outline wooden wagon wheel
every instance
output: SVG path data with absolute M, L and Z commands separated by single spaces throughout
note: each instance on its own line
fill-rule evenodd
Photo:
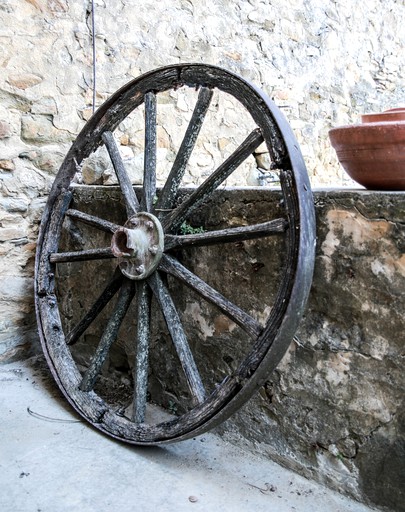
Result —
M 71 404 L 86 420 L 108 435 L 133 444 L 156 444 L 190 438 L 218 424 L 239 408 L 265 380 L 281 359 L 291 342 L 304 308 L 312 280 L 315 241 L 313 201 L 306 169 L 297 143 L 286 121 L 273 102 L 254 86 L 236 75 L 217 67 L 198 64 L 168 66 L 148 73 L 124 86 L 102 105 L 84 127 L 69 151 L 54 182 L 41 223 L 36 262 L 35 290 L 38 325 L 44 352 L 56 381 Z M 236 242 L 277 234 L 285 239 L 284 265 L 279 270 L 281 277 L 274 305 L 265 323 L 261 323 L 221 294 L 184 266 L 177 257 L 179 248 Z M 274 167 L 279 172 L 285 216 L 264 223 L 185 235 L 179 233 L 179 227 L 264 140 Z M 229 375 L 211 389 L 205 389 L 167 282 L 167 275 L 197 292 L 200 298 L 213 304 L 251 338 L 250 351 Z M 177 201 L 182 178 L 211 101 L 213 91 L 231 95 L 248 111 L 256 127 L 230 156 L 199 186 L 178 205 Z M 190 406 L 182 415 L 149 424 L 144 420 L 148 397 L 148 356 L 151 306 L 160 308 L 179 359 L 179 371 L 183 371 L 190 391 Z M 126 223 L 122 225 L 71 208 L 71 184 L 79 164 L 103 144 L 107 148 L 118 180 L 126 210 Z M 109 282 L 87 313 L 71 331 L 64 333 L 56 290 L 58 268 L 65 263 L 111 257 L 117 264 Z M 158 94 L 181 87 L 199 89 L 195 108 L 176 158 L 163 188 L 156 192 L 156 107 Z M 133 408 L 129 417 L 105 401 L 94 389 L 102 367 L 130 305 L 137 313 L 137 327 L 133 337 L 136 344 L 133 383 Z M 128 115 L 144 103 L 145 113 L 144 177 L 141 198 L 137 198 L 112 133 Z M 71 252 L 59 252 L 62 225 L 65 217 L 111 234 L 111 247 Z M 117 298 L 96 349 L 84 371 L 75 361 L 70 348 L 92 323 L 115 294 Z

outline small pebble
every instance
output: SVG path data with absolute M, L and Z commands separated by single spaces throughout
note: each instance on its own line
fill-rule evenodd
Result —
M 194 503 L 198 501 L 198 498 L 195 496 L 189 496 L 189 498 L 188 498 L 190 502 Z

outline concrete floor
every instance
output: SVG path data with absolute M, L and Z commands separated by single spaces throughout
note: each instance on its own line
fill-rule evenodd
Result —
M 307 480 L 267 460 L 254 456 L 228 444 L 212 434 L 161 448 L 138 448 L 121 444 L 93 430 L 74 413 L 51 380 L 42 359 L 34 358 L 27 361 L 0 366 L 0 512 L 115 512 L 121 510 L 175 512 L 191 511 L 218 512 L 260 511 L 273 512 L 365 512 L 373 510 Z

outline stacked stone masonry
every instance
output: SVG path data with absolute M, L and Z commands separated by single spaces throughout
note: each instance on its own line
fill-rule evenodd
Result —
M 241 75 L 259 86 L 273 98 L 286 115 L 299 141 L 314 185 L 332 186 L 350 184 L 338 163 L 327 137 L 329 127 L 357 122 L 361 113 L 381 110 L 402 105 L 405 62 L 404 3 L 394 0 L 374 0 L 360 4 L 351 0 L 298 2 L 290 0 L 224 2 L 209 0 L 180 0 L 157 2 L 128 0 L 111 3 L 95 0 L 96 78 L 96 107 L 122 85 L 142 73 L 163 65 L 180 62 L 204 62 L 222 66 Z M 33 261 L 38 224 L 50 185 L 70 144 L 92 112 L 92 53 L 91 2 L 66 0 L 0 0 L 1 73 L 0 80 L 0 254 L 0 305 L 3 313 L 0 325 L 0 359 L 7 360 L 22 345 L 29 346 L 34 328 L 32 309 L 32 283 Z M 210 140 L 210 132 L 199 150 L 201 171 L 207 171 L 215 155 L 222 155 L 239 120 L 231 105 L 222 113 L 225 125 L 219 140 Z M 178 139 L 165 128 L 181 122 L 179 116 L 166 119 L 164 105 L 161 109 L 165 124 L 159 128 L 159 159 L 172 158 Z M 133 163 L 135 182 L 140 179 L 139 138 L 121 134 L 123 156 Z M 266 154 L 258 152 L 246 179 L 239 176 L 240 184 L 255 185 L 269 164 Z M 106 182 L 111 175 L 101 159 L 85 176 L 88 182 Z M 180 115 L 190 109 L 187 98 L 180 97 L 175 105 Z
M 405 6 L 397 0 L 375 0 L 359 4 L 353 0 L 298 2 L 294 0 L 250 1 L 180 0 L 156 2 L 127 0 L 111 3 L 95 0 L 96 82 L 96 107 L 122 85 L 142 73 L 163 65 L 180 62 L 204 62 L 222 66 L 252 81 L 273 97 L 287 117 L 300 143 L 314 185 L 339 185 L 348 183 L 328 140 L 327 133 L 331 126 L 357 122 L 361 113 L 399 106 L 402 102 L 405 64 L 404 39 Z M 68 0 L 0 0 L 1 75 L 0 80 L 0 225 L 1 283 L 0 360 L 7 360 L 19 347 L 30 343 L 35 330 L 32 312 L 32 283 L 33 261 L 38 224 L 50 185 L 70 144 L 92 112 L 92 52 L 91 3 Z M 188 183 L 196 182 L 198 172 L 209 172 L 215 157 L 223 154 L 240 119 L 230 103 L 219 115 L 224 119 L 220 136 L 206 133 L 207 144 L 201 144 L 198 168 L 185 176 Z M 163 118 L 158 141 L 159 159 L 171 159 L 178 140 L 176 130 L 182 114 L 192 108 L 185 97 L 170 99 L 178 114 L 167 114 L 164 105 L 159 105 Z M 141 173 L 140 138 L 136 134 L 131 138 L 123 131 L 120 138 L 123 155 L 132 165 L 134 183 Z M 238 176 L 238 184 L 255 185 L 269 166 L 267 154 L 258 152 L 246 177 Z M 92 169 L 83 176 L 90 182 L 107 182 L 111 175 L 102 160 L 95 177 Z
M 258 85 L 276 102 L 288 119 L 299 142 L 314 186 L 352 186 L 338 163 L 327 136 L 330 127 L 358 122 L 361 114 L 404 105 L 405 35 L 405 7 L 402 0 L 372 0 L 361 3 L 352 0 L 264 1 L 184 0 L 95 2 L 95 34 L 91 28 L 91 2 L 67 0 L 0 0 L 0 217 L 0 363 L 25 356 L 38 346 L 33 306 L 33 264 L 38 227 L 51 183 L 70 145 L 93 112 L 92 38 L 94 34 L 96 46 L 96 107 L 128 81 L 151 69 L 168 64 L 182 62 L 204 62 L 225 67 Z M 221 106 L 213 103 L 212 117 L 220 121 L 214 133 L 208 127 L 197 149 L 195 166 L 188 169 L 184 183 L 193 185 L 213 169 L 215 163 L 225 157 L 242 127 L 237 106 L 231 101 Z M 342 211 L 335 209 L 323 226 L 325 236 L 318 262 L 318 301 L 335 282 L 332 262 L 344 242 L 338 243 L 341 235 L 356 242 L 353 247 L 356 255 L 364 242 L 352 230 L 364 219 L 345 206 Z M 193 105 L 192 95 L 180 91 L 177 95 L 168 96 L 159 103 L 158 149 L 159 179 L 164 177 L 172 160 Z M 392 256 L 401 243 L 388 240 L 396 220 L 391 218 L 387 225 L 383 211 L 367 233 L 369 239 L 383 240 L 384 257 L 368 261 L 372 275 L 384 280 L 386 297 L 399 297 L 401 290 L 393 283 L 403 268 L 403 259 Z M 142 135 L 137 127 L 143 113 L 117 129 L 122 154 L 131 172 L 132 181 L 139 184 L 142 174 Z M 269 156 L 262 147 L 228 185 L 263 185 L 270 166 Z M 101 152 L 81 169 L 84 182 L 90 184 L 115 183 L 109 162 Z M 322 440 L 318 468 L 323 476 L 330 470 L 324 453 L 341 453 L 349 458 L 355 448 L 330 441 Z M 379 338 L 361 358 L 371 357 L 371 362 L 384 358 L 387 340 Z M 330 320 L 325 324 L 318 318 L 320 335 L 309 342 L 307 353 L 327 342 L 321 338 L 331 331 Z M 367 315 L 372 326 L 379 317 L 358 302 L 352 304 L 356 315 Z M 388 340 L 402 347 L 397 313 Z M 341 360 L 337 353 L 329 375 L 332 380 L 335 366 L 348 366 L 352 352 L 348 351 Z M 374 425 L 377 430 L 394 415 L 392 406 L 389 415 Z M 342 303 L 328 303 L 334 316 Z M 280 371 L 290 368 L 293 352 Z M 350 284 L 350 257 L 345 257 Z M 391 314 L 391 305 L 387 303 L 383 314 Z M 382 249 L 375 241 L 370 251 Z M 279 378 L 286 390 L 292 385 Z M 361 334 L 353 332 L 354 339 L 361 339 Z M 371 410 L 378 410 L 380 406 L 376 401 Z

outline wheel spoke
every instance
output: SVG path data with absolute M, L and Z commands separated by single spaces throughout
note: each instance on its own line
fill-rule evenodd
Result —
M 119 226 L 106 220 L 100 218 L 95 216 L 84 213 L 75 209 L 69 209 L 66 213 L 67 216 L 91 226 L 95 227 L 105 232 L 114 233 Z
M 102 311 L 121 286 L 123 280 L 123 276 L 118 266 L 111 280 L 99 297 L 93 304 L 87 313 L 73 329 L 66 335 L 66 344 L 71 345 L 75 344 L 81 336 Z
M 103 365 L 106 360 L 110 347 L 117 338 L 118 332 L 135 292 L 134 282 L 130 280 L 125 280 L 120 290 L 118 298 L 113 312 L 109 320 L 101 338 L 95 354 L 90 364 L 83 377 L 80 387 L 81 391 L 89 391 L 93 389 L 97 377 L 100 372 Z
M 143 192 L 144 194 L 141 207 L 143 211 L 152 212 L 153 203 L 156 193 L 156 97 L 154 93 L 150 92 L 145 95 L 145 148 L 144 169 Z
M 107 259 L 113 258 L 115 257 L 110 248 L 98 248 L 96 249 L 91 249 L 80 251 L 53 253 L 50 254 L 49 259 L 51 263 L 72 262 L 92 260 Z
M 186 235 L 171 235 L 169 234 L 165 236 L 165 250 L 173 249 L 182 247 L 193 246 L 203 246 L 226 243 L 236 242 L 269 236 L 285 232 L 289 223 L 284 219 L 281 218 L 266 222 L 249 226 L 245 226 L 201 233 Z
M 130 217 L 137 213 L 139 209 L 139 203 L 134 191 L 133 187 L 124 165 L 118 148 L 112 133 L 108 131 L 103 133 L 102 138 L 106 146 L 115 170 L 120 187 L 124 197 L 128 217 Z
M 247 313 L 231 302 L 193 273 L 186 268 L 173 258 L 165 254 L 162 259 L 160 269 L 172 275 L 177 278 L 190 288 L 195 291 L 206 300 L 216 306 L 227 316 L 253 338 L 258 337 L 263 330 L 260 324 Z
M 148 371 L 150 321 L 150 305 L 151 295 L 150 290 L 145 281 L 140 281 L 137 292 L 137 332 L 136 355 L 134 374 L 134 389 L 133 412 L 133 421 L 136 423 L 143 423 L 145 416 L 147 393 Z
M 183 329 L 179 315 L 170 294 L 157 272 L 154 272 L 148 281 L 163 313 L 168 329 L 179 358 L 191 392 L 198 403 L 202 403 L 205 398 L 205 390 Z
M 163 188 L 156 206 L 156 210 L 164 210 L 172 208 L 174 202 L 189 159 L 194 148 L 195 144 L 213 95 L 213 91 L 205 87 L 202 87 L 190 121 L 170 173 Z
M 164 219 L 163 224 L 165 231 L 171 230 L 174 231 L 182 224 L 189 214 L 215 190 L 247 157 L 251 155 L 256 148 L 263 142 L 263 136 L 258 128 L 252 132 L 227 160 L 212 173 L 203 184 L 198 187 L 183 203 Z

